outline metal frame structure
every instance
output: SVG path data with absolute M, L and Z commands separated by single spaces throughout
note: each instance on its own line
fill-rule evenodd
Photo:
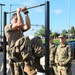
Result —
M 45 5 L 45 54 L 46 52 L 45 57 L 45 75 L 49 75 L 49 27 L 50 29 L 49 24 L 50 19 L 49 16 L 49 1 L 47 1 L 43 4 L 40 4 L 35 6 L 29 7 L 26 9 L 30 9 L 38 7 Z M 6 40 L 5 33 L 4 35 L 4 51 L 3 49 L 4 53 L 4 70 L 3 75 L 6 75 L 6 42 L 5 44 Z M 4 12 L 4 27 L 7 23 L 6 24 L 7 21 L 7 14 L 9 14 L 17 11 L 11 11 L 9 12 Z
M 1 42 L 2 40 L 2 7 L 6 5 L 4 4 L 0 4 L 1 8 L 1 12 L 0 10 L 1 14 L 0 12 L 1 16 L 0 14 L 1 18 L 0 16 L 1 19 L 0 19 L 1 31 Z
M 40 5 L 31 6 L 33 7 L 29 7 L 26 9 L 30 9 L 38 7 L 45 5 L 46 4 L 38 4 Z M 12 13 L 17 11 L 15 10 L 16 11 L 12 11 L 6 12 L 7 14 Z

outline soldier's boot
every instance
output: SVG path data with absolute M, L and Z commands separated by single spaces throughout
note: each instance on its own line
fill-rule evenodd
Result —
M 24 74 L 24 75 L 28 75 L 25 71 Z
M 39 59 L 35 59 L 33 64 L 34 68 L 36 68 L 38 72 L 43 72 L 44 74 L 45 71 L 40 63 L 40 60 Z
M 50 68 L 49 73 L 51 75 L 55 75 L 53 68 Z
M 45 71 L 40 64 L 35 64 L 33 65 L 37 70 L 39 72 L 43 72 L 44 74 Z

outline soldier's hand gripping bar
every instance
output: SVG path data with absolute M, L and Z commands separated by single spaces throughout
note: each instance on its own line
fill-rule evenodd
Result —
M 41 4 L 33 6 L 26 8 L 29 9 L 30 9 L 38 7 L 45 5 L 46 4 Z M 11 12 L 6 12 L 7 14 L 16 12 L 18 11 L 9 11 Z

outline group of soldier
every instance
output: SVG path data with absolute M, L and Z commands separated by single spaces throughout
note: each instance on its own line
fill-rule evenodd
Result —
M 30 19 L 28 15 L 29 11 L 25 8 L 27 7 L 22 7 L 24 8 L 19 8 L 17 9 L 17 13 L 14 13 L 12 16 L 11 20 L 11 24 L 6 25 L 5 28 L 5 35 L 8 42 L 8 52 L 7 50 L 9 57 L 10 63 L 11 75 L 24 75 L 22 74 L 29 75 L 36 75 L 37 71 L 41 72 L 45 72 L 45 71 L 40 64 L 40 58 L 44 56 L 45 54 L 44 49 L 43 51 L 42 41 L 40 37 L 34 37 L 33 39 L 29 39 L 29 37 L 24 36 L 23 32 L 24 32 L 30 29 L 31 27 L 30 23 Z M 63 34 L 62 36 L 61 34 L 60 39 L 61 44 L 57 47 L 53 42 L 53 38 L 50 36 L 49 40 L 50 44 L 50 65 L 49 67 L 50 71 L 50 75 L 71 75 L 71 63 L 73 59 L 72 49 L 66 42 L 66 38 Z M 24 26 L 24 22 L 20 12 L 24 13 L 25 17 L 26 24 Z
M 72 75 L 71 69 L 73 57 L 73 50 L 71 46 L 67 44 L 66 40 L 66 38 L 67 40 L 66 35 L 61 34 L 59 37 L 60 43 L 59 45 L 54 44 L 53 42 L 53 38 L 51 35 L 49 39 L 50 39 L 50 57 L 49 55 L 50 61 L 50 75 Z

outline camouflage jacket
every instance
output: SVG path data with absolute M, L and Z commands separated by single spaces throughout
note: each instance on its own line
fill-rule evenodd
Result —
M 50 60 L 50 65 L 54 65 L 55 63 L 55 57 L 57 46 L 53 43 L 54 44 L 50 44 L 49 48 L 50 50 L 49 59 L 50 57 L 49 62 Z
M 58 63 L 63 65 L 67 65 L 71 63 L 73 59 L 73 50 L 71 46 L 66 43 L 65 45 L 60 44 L 57 48 L 56 54 L 55 57 L 55 63 Z
M 30 40 L 28 37 L 23 37 L 21 38 L 14 43 L 16 44 L 12 47 L 10 47 L 8 48 L 8 52 L 10 59 L 11 59 L 15 61 L 22 61 L 26 59 L 28 55 L 32 55 L 31 45 Z
M 44 55 L 44 51 L 42 41 L 40 37 L 37 36 L 35 37 L 32 39 L 31 38 L 31 43 L 32 53 L 34 57 L 39 57 L 39 58 L 43 56 Z

